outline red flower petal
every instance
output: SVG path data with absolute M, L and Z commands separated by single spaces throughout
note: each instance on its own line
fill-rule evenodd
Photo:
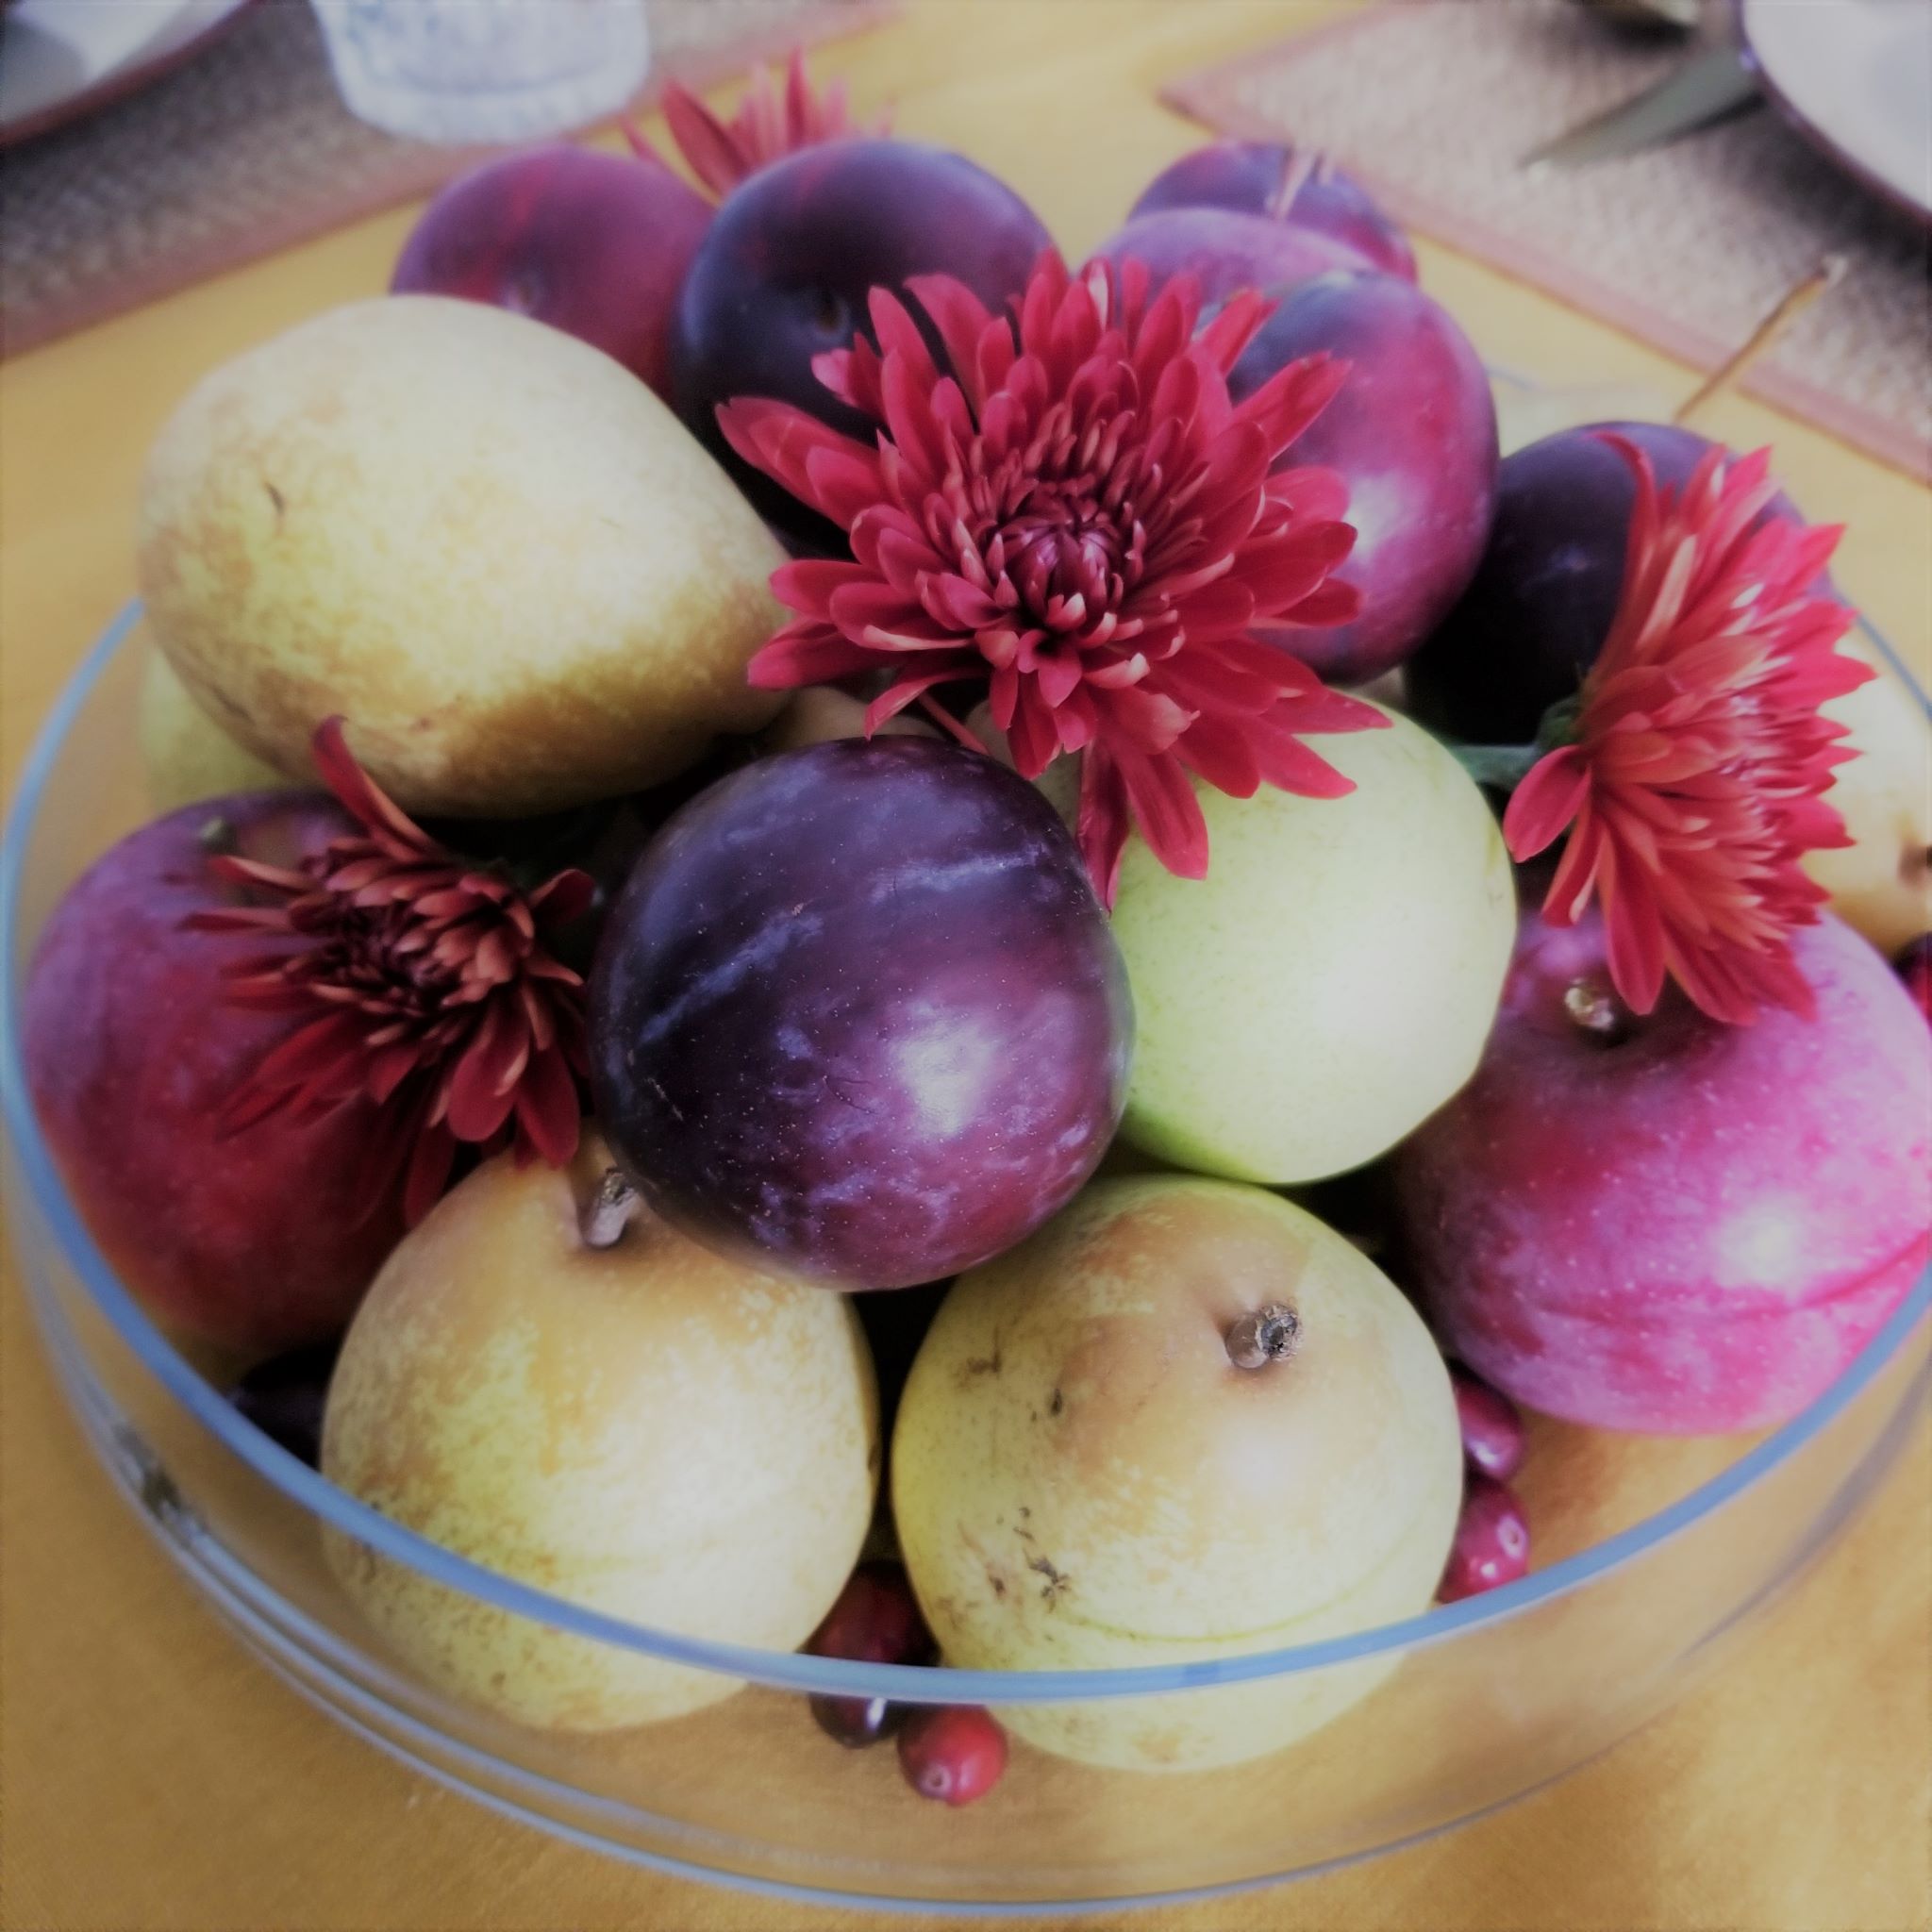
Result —
M 665 87 L 661 106 L 675 141 L 692 173 L 721 198 L 745 178 L 789 154 L 833 140 L 862 133 L 886 133 L 890 118 L 882 114 L 863 123 L 850 115 L 843 82 L 834 82 L 821 94 L 815 93 L 805 70 L 802 50 L 793 47 L 782 96 L 769 70 L 761 63 L 753 68 L 736 115 L 727 125 L 678 81 Z M 625 127 L 634 148 L 648 146 L 640 133 Z
M 849 560 L 786 566 L 774 587 L 798 617 L 752 659 L 752 682 L 767 689 L 877 670 L 886 679 L 870 710 L 874 724 L 976 669 L 1017 766 L 1031 775 L 1072 750 L 1084 755 L 1082 846 L 1096 882 L 1110 892 L 1126 827 L 1137 823 L 1164 859 L 1194 874 L 1206 863 L 1206 835 L 1188 766 L 1241 792 L 1265 780 L 1327 795 L 1347 782 L 1297 739 L 1309 730 L 1364 728 L 1380 715 L 1323 699 L 1313 675 L 1286 655 L 1248 641 L 1259 622 L 1344 622 L 1358 600 L 1331 577 L 1353 538 L 1339 515 L 1345 492 L 1331 472 L 1274 471 L 1290 441 L 1332 397 L 1347 371 L 1330 358 L 1295 364 L 1236 408 L 1225 375 L 1270 309 L 1258 295 L 1235 295 L 1198 336 L 1199 292 L 1187 276 L 1154 287 L 1142 265 L 1091 263 L 1076 276 L 1049 250 L 1009 317 L 992 316 L 966 288 L 943 276 L 915 277 L 906 300 L 877 290 L 870 304 L 874 338 L 821 360 L 820 377 L 880 425 L 871 441 L 845 437 L 780 405 L 739 399 L 719 414 L 733 449 L 849 532 Z M 1190 749 L 1182 735 L 1208 720 Z
M 250 868 L 242 884 L 276 902 L 195 918 L 282 943 L 238 957 L 224 969 L 225 996 L 239 1006 L 307 1016 L 260 1058 L 224 1107 L 224 1131 L 240 1131 L 280 1112 L 306 1123 L 365 1102 L 373 1117 L 364 1165 L 371 1213 L 400 1184 L 409 1218 L 420 1218 L 449 1176 L 458 1141 L 490 1145 L 506 1133 L 532 1064 L 532 1041 L 545 1041 L 543 1084 L 555 1088 L 551 1060 L 567 1069 L 586 1064 L 579 974 L 546 952 L 541 935 L 580 917 L 596 895 L 592 879 L 569 868 L 525 894 L 497 873 L 471 865 L 441 847 L 396 808 L 349 756 L 340 721 L 328 720 L 315 734 L 315 763 L 362 830 L 339 839 L 294 869 Z
M 1115 755 L 1134 822 L 1156 857 L 1171 873 L 1196 880 L 1207 876 L 1208 855 L 1207 827 L 1192 788 L 1178 758 L 1149 758 L 1130 750 Z
M 1568 746 L 1547 755 L 1536 764 L 1511 793 L 1503 821 L 1505 839 L 1512 857 L 1521 863 L 1546 849 L 1574 820 L 1591 787 L 1590 770 L 1577 747 Z
M 547 1164 L 559 1168 L 575 1157 L 580 1140 L 581 1108 L 576 1087 L 562 1053 L 555 1051 L 534 1057 L 526 1075 L 515 1090 L 515 1110 L 520 1141 L 525 1141 Z
M 800 623 L 787 625 L 755 654 L 748 665 L 748 680 L 756 690 L 787 690 L 805 685 L 831 682 L 873 668 L 878 660 L 874 649 L 852 641 L 828 625 Z
M 1706 454 L 1680 492 L 1660 490 L 1641 450 L 1607 432 L 1637 478 L 1622 597 L 1606 642 L 1583 687 L 1572 743 L 1538 762 L 1509 803 L 1504 834 L 1520 858 L 1569 833 L 1544 904 L 1547 919 L 1571 923 L 1593 898 L 1602 904 L 1612 979 L 1633 1008 L 1650 1010 L 1670 976 L 1713 1018 L 1742 1024 L 1768 1002 L 1807 1010 L 1811 998 L 1790 955 L 1789 931 L 1816 917 L 1822 894 L 1798 867 L 1804 852 L 1845 839 L 1840 817 L 1823 797 L 1840 758 L 1839 727 L 1818 716 L 1818 705 L 1863 681 L 1870 669 L 1834 653 L 1852 613 L 1810 589 L 1837 537 L 1772 517 L 1754 529 L 1774 493 L 1765 452 L 1730 461 L 1720 448 Z

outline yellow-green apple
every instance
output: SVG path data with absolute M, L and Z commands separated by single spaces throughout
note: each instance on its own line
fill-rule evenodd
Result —
M 407 810 L 512 817 L 648 788 L 694 762 L 717 733 L 755 730 L 775 713 L 780 697 L 749 689 L 744 666 L 781 618 L 765 581 L 784 555 L 725 476 L 650 391 L 600 351 L 527 317 L 454 298 L 409 294 L 354 304 L 310 320 L 214 371 L 176 409 L 149 455 L 141 508 L 140 581 L 154 633 L 196 701 L 250 750 L 291 774 L 307 774 L 315 725 L 340 713 L 358 758 Z
M 1355 1247 L 1305 1211 L 1264 1191 L 1192 1175 L 1098 1182 L 1023 1245 L 960 1278 L 939 1311 L 904 1389 L 892 1448 L 892 1495 L 901 1546 L 920 1601 L 947 1662 L 971 1669 L 1053 1670 L 1165 1665 L 1241 1656 L 1379 1626 L 1426 1607 L 1452 1543 L 1462 1487 L 1457 1411 L 1444 1362 L 1407 1300 Z M 1029 1742 L 1088 1763 L 1143 1769 L 1195 1769 L 1239 1761 L 1283 1747 L 1339 1715 L 1381 1681 L 1389 1666 L 1378 1660 L 1282 1679 L 1150 1698 L 1012 1707 L 1000 1715 Z
M 330 1386 L 323 1441 L 323 1471 L 353 1494 L 444 1547 L 527 1584 L 639 1625 L 786 1651 L 807 1639 L 837 1597 L 859 1552 L 872 1514 L 879 1454 L 873 1371 L 857 1320 L 844 1298 L 712 1255 L 630 1202 L 628 1224 L 612 1212 L 603 1144 L 590 1133 L 572 1171 L 492 1159 L 458 1186 L 396 1248 L 352 1324 Z M 482 1605 L 342 1536 L 332 1537 L 330 1559 L 352 1597 L 399 1654 L 440 1688 L 534 1727 L 608 1729 L 670 1718 L 730 1695 L 739 1681 L 608 1646 Z
M 1385 1151 L 1448 1098 L 1474 1071 L 1497 1005 L 1516 920 L 1509 865 L 1498 828 L 1479 791 L 1445 749 L 1412 723 L 1390 712 L 1390 728 L 1321 739 L 1321 753 L 1357 786 L 1341 799 L 1310 799 L 1265 787 L 1246 800 L 1196 785 L 1211 842 L 1208 877 L 1191 882 L 1167 872 L 1139 840 L 1128 844 L 1114 909 L 1114 930 L 1128 967 L 1140 1028 L 1124 1133 L 1143 1151 L 1185 1168 L 1274 1185 L 1311 1180 L 1357 1167 Z

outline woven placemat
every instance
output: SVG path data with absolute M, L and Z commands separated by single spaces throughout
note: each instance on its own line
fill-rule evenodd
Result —
M 340 103 L 315 16 L 306 0 L 258 0 L 217 42 L 168 76 L 93 116 L 0 154 L 0 352 L 12 355 L 310 236 L 425 193 L 486 152 L 401 141 L 359 123 Z M 896 10 L 896 0 L 649 0 L 654 61 L 642 106 L 670 79 L 706 87 L 760 60 L 870 25 Z
M 1401 220 L 1597 313 L 1692 364 L 1714 368 L 1787 290 L 1832 252 L 1849 258 L 1846 279 L 1797 319 L 1743 386 L 1921 475 L 1932 475 L 1932 296 L 1926 232 L 1845 179 L 1768 108 L 1666 146 L 1573 171 L 1522 169 L 1520 159 L 1541 142 L 1622 101 L 1685 58 L 1682 47 L 1620 39 L 1571 0 L 1400 0 L 1183 80 L 1166 92 L 1171 103 L 1223 133 L 1314 145 L 1360 176 Z

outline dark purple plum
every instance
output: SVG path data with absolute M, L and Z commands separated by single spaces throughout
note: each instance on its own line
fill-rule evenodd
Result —
M 1002 763 L 946 741 L 885 738 L 821 743 L 763 759 L 722 781 L 676 814 L 648 849 L 608 919 L 590 983 L 590 1034 L 594 1107 L 618 1159 L 657 1210 L 702 1242 L 843 1288 L 901 1288 L 958 1273 L 1010 1247 L 1065 1205 L 1099 1162 L 1124 1108 L 1133 1020 L 1124 966 L 1071 836 L 1043 796 Z
M 432 200 L 408 239 L 392 275 L 391 291 L 445 294 L 511 309 L 558 327 L 609 354 L 662 395 L 669 395 L 669 340 L 673 311 L 683 276 L 712 215 L 706 200 L 660 161 L 641 157 L 621 157 L 558 142 L 491 160 L 458 176 Z
M 1291 449 L 1281 466 L 1317 465 L 1339 472 L 1349 487 L 1348 521 L 1357 530 L 1356 547 L 1337 576 L 1361 591 L 1362 610 L 1350 624 L 1331 628 L 1284 627 L 1259 630 L 1338 684 L 1366 684 L 1404 660 L 1452 608 L 1479 564 L 1490 531 L 1498 465 L 1496 417 L 1486 374 L 1472 345 L 1448 312 L 1407 281 L 1373 272 L 1324 276 L 1294 291 L 1284 300 L 1230 373 L 1230 393 L 1240 400 L 1294 359 L 1327 350 L 1351 365 L 1341 391 Z
M 1367 258 L 1344 242 L 1310 228 L 1284 224 L 1260 215 L 1210 207 L 1169 208 L 1131 219 L 1094 253 L 1117 265 L 1131 258 L 1146 264 L 1156 289 L 1177 275 L 1191 274 L 1198 284 L 1204 307 L 1214 305 L 1246 288 L 1277 294 L 1329 272 L 1369 268 Z
M 1433 728 L 1474 743 L 1529 743 L 1549 706 L 1574 694 L 1607 636 L 1623 584 L 1635 480 L 1625 458 L 1600 438 L 1604 429 L 1615 429 L 1644 450 L 1661 485 L 1681 487 L 1712 443 L 1690 430 L 1669 425 L 1626 422 L 1565 429 L 1511 454 L 1499 468 L 1495 514 L 1487 547 L 1467 590 L 1407 666 L 1408 703 L 1417 717 Z M 1781 495 L 1763 513 L 1797 522 L 1798 509 Z
M 1223 140 L 1184 155 L 1151 182 L 1129 212 L 1129 220 L 1169 208 L 1216 207 L 1257 215 L 1325 234 L 1350 246 L 1378 270 L 1414 281 L 1417 274 L 1414 254 L 1407 237 L 1358 181 L 1320 156 L 1310 156 L 1284 143 Z
M 339 1350 L 339 1344 L 333 1341 L 273 1357 L 250 1369 L 227 1392 L 227 1399 L 240 1414 L 288 1451 L 311 1467 L 320 1468 L 320 1445 L 327 1389 Z
M 1023 290 L 1034 262 L 1051 244 L 1047 231 L 1020 197 L 991 175 L 957 154 L 895 139 L 845 140 L 799 152 L 760 171 L 735 190 L 720 207 L 685 278 L 675 319 L 671 357 L 675 403 L 689 428 L 719 458 L 771 523 L 806 543 L 842 549 L 840 532 L 745 464 L 726 446 L 715 424 L 716 408 L 735 396 L 787 400 L 852 435 L 870 437 L 869 420 L 831 396 L 811 371 L 812 358 L 869 332 L 867 295 L 875 285 L 900 290 L 912 275 L 943 271 L 961 281 L 993 310 Z

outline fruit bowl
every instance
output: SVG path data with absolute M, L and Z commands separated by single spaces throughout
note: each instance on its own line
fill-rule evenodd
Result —
M 1058 1673 L 937 1672 L 741 1648 L 623 1624 L 495 1574 L 405 1530 L 336 1488 L 241 1418 L 218 1391 L 236 1365 L 170 1341 L 107 1266 L 62 1184 L 25 1095 L 18 1024 L 21 979 L 43 921 L 81 868 L 147 813 L 133 745 L 141 653 L 132 607 L 97 644 L 60 699 L 29 762 L 0 855 L 0 1072 L 20 1271 L 69 1401 L 109 1474 L 199 1592 L 275 1672 L 370 1742 L 505 1814 L 640 1864 L 797 1899 L 986 1914 L 1202 1896 L 1306 1873 L 1416 1840 L 1498 1807 L 1585 1762 L 1670 1704 L 1844 1525 L 1901 1452 L 1931 1380 L 1932 1276 L 1921 1280 L 1831 1389 L 1785 1426 L 1751 1437 L 1625 1438 L 1535 1420 L 1522 1490 L 1537 1527 L 1540 1567 L 1522 1581 L 1395 1625 L 1274 1653 L 1159 1667 Z M 1017 1744 L 1004 1783 L 970 1811 L 919 1804 L 886 1753 L 841 1752 L 808 1715 L 813 1693 L 1017 1707 L 1162 1698 L 1176 1716 L 1282 1695 L 1358 1702 L 1294 1747 L 1230 1769 L 1162 1775 L 1078 1766 Z M 534 1619 L 579 1640 L 743 1682 L 738 1693 L 670 1723 L 595 1735 L 532 1731 L 446 1696 L 390 1652 L 340 1587 L 325 1550 L 354 1541 L 454 1594 L 469 1612 Z

